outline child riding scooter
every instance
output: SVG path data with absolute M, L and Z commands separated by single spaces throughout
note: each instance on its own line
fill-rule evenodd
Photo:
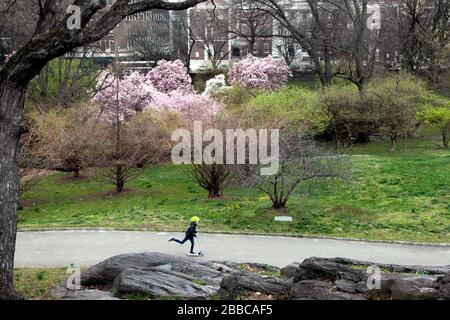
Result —
M 196 228 L 200 220 L 200 218 L 196 216 L 195 216 L 191 218 L 191 223 L 185 234 L 185 238 L 183 240 L 179 240 L 173 237 L 169 239 L 169 243 L 173 241 L 183 245 L 185 243 L 189 240 L 191 243 L 190 253 L 187 255 L 196 256 L 202 256 L 202 252 L 196 253 L 194 251 L 194 244 L 195 246 L 194 238 L 198 237 L 197 236 L 197 233 Z

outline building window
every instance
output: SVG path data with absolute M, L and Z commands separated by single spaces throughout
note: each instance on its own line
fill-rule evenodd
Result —
M 232 50 L 232 57 L 239 57 L 241 56 L 240 51 L 240 49 L 236 47 L 235 46 Z
M 266 42 L 264 44 L 264 53 L 266 54 L 270 54 L 271 50 L 270 49 L 270 43 Z

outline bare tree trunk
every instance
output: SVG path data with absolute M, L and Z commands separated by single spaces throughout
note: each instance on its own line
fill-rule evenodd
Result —
M 396 136 L 392 136 L 391 139 L 391 151 L 395 151 L 397 143 L 398 138 Z
M 278 200 L 277 200 L 273 202 L 273 208 L 277 210 L 280 210 L 285 208 L 286 206 L 286 202 Z
M 79 165 L 75 165 L 74 170 L 74 179 L 79 179 L 80 177 L 80 167 Z
M 116 182 L 115 180 L 116 186 L 116 192 L 118 193 L 122 193 L 124 190 L 125 181 L 124 176 L 124 170 L 122 165 L 117 165 L 116 168 Z
M 221 198 L 220 187 L 218 186 L 214 186 L 209 190 L 209 194 L 208 198 L 211 199 Z
M 333 74 L 331 61 L 330 52 L 328 46 L 324 46 L 324 53 L 325 67 L 325 71 L 324 75 L 325 83 L 326 86 L 331 85 L 333 81 Z
M 14 261 L 17 225 L 17 207 L 19 195 L 19 178 L 18 149 L 20 137 L 25 131 L 22 122 L 22 116 L 25 98 L 26 88 L 14 86 L 14 84 L 7 82 L 0 82 L 0 160 L 0 300 L 9 299 L 17 299 L 18 297 L 14 289 Z
M 448 127 L 443 130 L 443 142 L 444 148 L 448 149 L 449 148 L 450 140 L 450 124 Z

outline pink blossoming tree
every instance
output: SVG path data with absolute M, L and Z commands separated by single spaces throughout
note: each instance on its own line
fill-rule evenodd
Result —
M 93 101 L 97 103 L 102 107 L 104 118 L 108 120 L 114 120 L 117 115 L 117 111 L 119 111 L 119 117 L 121 121 L 128 120 L 148 107 L 156 90 L 145 76 L 138 73 L 133 73 L 120 79 L 116 79 L 114 75 L 105 72 L 98 78 L 97 85 L 98 93 L 94 96 Z
M 220 104 L 207 97 L 198 94 L 194 92 L 188 93 L 181 90 L 176 90 L 167 94 L 158 92 L 153 96 L 153 100 L 151 104 L 151 107 L 157 110 L 163 110 L 169 112 L 179 113 L 183 121 L 190 123 L 197 121 L 201 121 L 206 124 L 212 122 L 214 115 L 220 110 Z
M 146 75 L 135 73 L 125 76 L 117 81 L 114 75 L 106 72 L 101 75 L 97 82 L 97 87 L 98 93 L 94 96 L 93 101 L 102 107 L 103 113 L 103 119 L 112 122 L 117 121 L 117 112 L 119 112 L 119 121 L 128 121 L 141 112 L 149 108 L 159 111 L 178 113 L 185 122 L 190 123 L 194 121 L 202 121 L 206 123 L 210 122 L 221 107 L 219 103 L 208 97 L 200 95 L 193 90 L 190 78 L 184 66 L 179 64 L 180 61 L 171 62 L 163 61 L 158 64 L 159 66 Z
M 284 59 L 276 59 L 270 56 L 263 58 L 254 57 L 249 55 L 244 59 L 232 66 L 229 72 L 229 81 L 231 85 L 238 84 L 238 83 L 248 88 L 258 88 L 272 90 L 277 89 L 286 84 L 289 78 L 292 74 Z
M 180 91 L 189 92 L 193 92 L 192 82 L 191 78 L 188 73 L 187 69 L 181 60 L 171 61 L 162 60 L 158 62 L 158 66 L 153 69 L 148 73 L 147 77 L 151 84 L 159 91 L 165 93 L 169 93 L 176 90 Z

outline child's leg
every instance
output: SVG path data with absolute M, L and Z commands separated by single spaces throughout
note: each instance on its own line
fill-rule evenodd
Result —
M 190 253 L 193 254 L 194 254 L 194 238 L 193 237 L 189 238 L 189 239 L 191 243 L 191 248 Z
M 190 239 L 187 237 L 186 237 L 182 240 L 178 240 L 174 238 L 172 240 L 180 244 L 183 244 L 188 240 Z

